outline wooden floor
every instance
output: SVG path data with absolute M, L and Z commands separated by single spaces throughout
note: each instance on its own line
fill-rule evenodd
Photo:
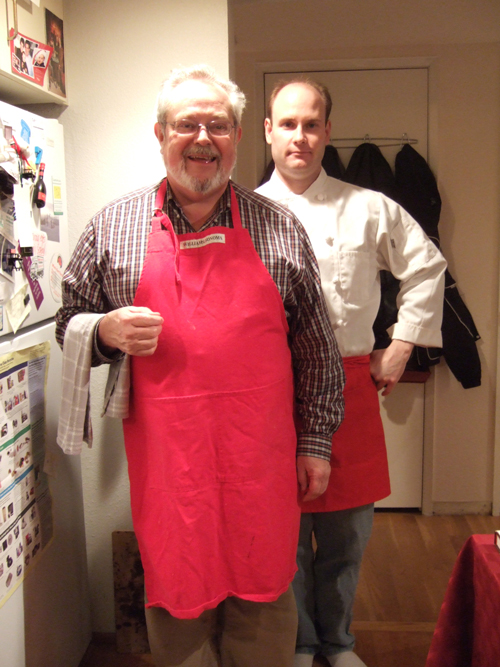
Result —
M 451 571 L 459 551 L 467 538 L 472 534 L 492 532 L 500 528 L 500 517 L 482 516 L 442 516 L 424 517 L 417 513 L 376 511 L 373 533 L 364 558 L 355 607 L 353 627 L 357 640 L 356 651 L 369 667 L 424 667 L 429 645 Z M 98 635 L 89 647 L 80 667 L 139 667 L 153 664 L 150 654 L 134 655 L 117 653 L 112 640 L 113 636 Z M 326 663 L 315 661 L 315 667 L 323 667 Z

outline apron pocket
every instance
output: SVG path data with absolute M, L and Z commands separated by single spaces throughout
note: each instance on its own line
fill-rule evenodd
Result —
M 147 470 L 148 486 L 171 492 L 189 491 L 226 483 L 244 483 L 263 478 L 269 474 L 269 460 L 279 456 L 288 461 L 294 461 L 296 445 L 292 411 L 291 390 L 288 397 L 284 397 L 285 380 L 268 386 L 244 391 L 188 397 L 135 400 L 132 413 L 126 428 L 138 431 L 130 441 L 139 442 L 144 456 L 150 463 L 143 468 Z

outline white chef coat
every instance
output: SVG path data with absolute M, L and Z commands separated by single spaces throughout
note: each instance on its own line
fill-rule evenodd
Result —
M 289 208 L 302 223 L 309 236 L 319 264 L 322 286 L 331 320 L 342 356 L 356 356 L 369 354 L 373 350 L 374 338 L 372 327 L 380 305 L 380 270 L 389 270 L 400 282 L 400 290 L 397 301 L 399 321 L 389 330 L 392 338 L 408 341 L 417 345 L 442 347 L 441 329 L 446 261 L 435 245 L 427 237 L 420 226 L 403 208 L 381 193 L 351 185 L 331 177 L 322 169 L 316 181 L 301 195 L 293 194 L 274 171 L 269 181 L 255 191 Z

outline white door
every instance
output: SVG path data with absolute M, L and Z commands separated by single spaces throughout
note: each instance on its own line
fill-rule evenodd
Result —
M 395 156 L 400 149 L 403 135 L 418 141 L 413 147 L 427 160 L 428 130 L 428 68 L 348 70 L 295 72 L 270 72 L 265 74 L 265 100 L 278 80 L 306 74 L 328 86 L 333 99 L 332 120 L 332 143 L 337 149 L 345 167 L 355 149 L 366 135 L 379 146 L 390 165 L 394 167 Z M 377 507 L 405 508 L 422 506 L 424 407 L 424 384 L 399 384 L 391 395 L 381 400 L 381 412 L 385 430 L 388 451 L 392 493 L 387 499 L 377 503 Z M 266 164 L 271 158 L 269 147 L 266 146 Z

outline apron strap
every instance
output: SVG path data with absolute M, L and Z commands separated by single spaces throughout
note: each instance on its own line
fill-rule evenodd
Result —
M 232 183 L 230 187 L 231 191 L 231 209 L 233 228 L 236 229 L 241 229 L 242 227 L 241 218 L 238 204 Z
M 166 191 L 167 179 L 165 178 L 161 183 L 156 195 L 154 214 L 152 220 L 152 233 L 160 232 L 163 225 L 170 234 L 175 251 L 175 264 L 176 284 L 181 283 L 181 277 L 179 272 L 180 252 L 179 240 L 174 230 L 171 222 L 168 216 L 163 212 L 163 208 Z M 230 185 L 231 195 L 231 211 L 233 228 L 240 230 L 242 226 L 238 203 L 232 184 Z
M 179 270 L 180 254 L 180 248 L 178 238 L 173 228 L 170 218 L 163 212 L 163 208 L 166 191 L 167 179 L 165 178 L 161 183 L 156 195 L 154 214 L 152 220 L 152 233 L 160 232 L 163 226 L 169 232 L 175 252 L 175 269 L 176 283 L 181 284 L 181 278 Z
M 166 191 L 167 180 L 165 177 L 162 181 L 156 195 L 155 204 L 152 221 L 152 231 L 157 232 L 161 230 L 161 222 L 164 215 L 163 208 Z

